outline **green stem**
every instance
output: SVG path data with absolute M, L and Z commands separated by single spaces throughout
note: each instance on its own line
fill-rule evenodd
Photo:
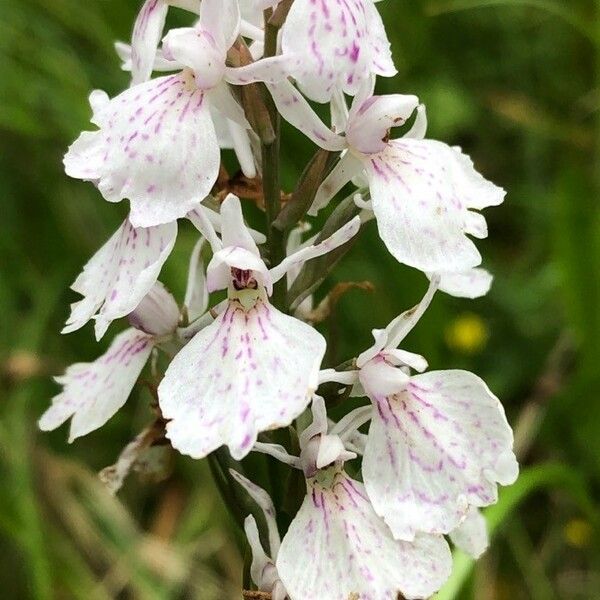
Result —
M 284 242 L 285 238 L 284 234 L 275 227 L 274 223 L 278 216 L 281 208 L 280 161 L 280 141 L 281 127 L 279 114 L 268 92 L 265 96 L 265 102 L 275 135 L 272 143 L 262 143 L 263 190 L 267 225 L 267 239 L 270 263 L 273 267 L 285 258 Z M 270 9 L 265 11 L 265 27 L 264 58 L 277 55 L 277 36 L 279 27 L 269 22 L 272 13 Z M 285 279 L 275 284 L 272 299 L 272 303 L 278 308 L 285 311 L 286 294 Z

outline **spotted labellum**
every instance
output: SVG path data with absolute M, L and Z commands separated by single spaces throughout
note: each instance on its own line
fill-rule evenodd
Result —
M 429 370 L 426 358 L 403 347 L 438 292 L 473 299 L 488 293 L 492 280 L 474 240 L 488 236 L 483 210 L 503 203 L 504 191 L 483 177 L 463 149 L 427 137 L 426 109 L 414 94 L 375 94 L 376 78 L 397 74 L 377 0 L 146 0 L 139 11 L 130 41 L 115 43 L 122 69 L 131 75 L 130 86 L 112 98 L 99 89 L 90 94 L 93 130 L 82 132 L 64 155 L 66 174 L 92 183 L 109 203 L 128 201 L 125 220 L 83 268 L 71 287 L 77 295 L 62 333 L 76 331 L 92 320 L 99 341 L 121 321 L 128 322 L 96 360 L 72 364 L 56 381 L 61 388 L 38 422 L 45 432 L 70 421 L 70 442 L 97 430 L 123 408 L 139 383 L 144 383 L 148 424 L 101 476 L 115 494 L 154 446 L 210 463 L 225 504 L 244 529 L 249 547 L 244 596 L 283 600 L 384 600 L 431 598 L 452 573 L 452 547 L 478 558 L 489 546 L 484 509 L 498 501 L 498 487 L 512 484 L 518 476 L 512 432 L 500 401 L 478 375 L 459 369 Z M 328 277 L 342 260 L 350 264 L 361 248 L 355 245 L 369 221 L 378 234 L 377 251 L 423 273 L 428 289 L 420 302 L 373 333 L 373 345 L 336 360 L 335 327 L 322 327 L 347 289 L 373 287 L 366 282 L 336 283 Z M 316 152 L 293 187 L 281 189 L 281 119 L 313 142 Z M 180 242 L 191 248 L 184 298 L 178 299 L 159 281 L 164 268 L 172 282 Z M 185 26 L 168 28 L 170 11 L 177 11 Z M 315 112 L 315 103 L 329 107 L 327 122 Z M 280 506 L 271 498 L 288 498 Z M 287 475 L 265 478 L 267 472 Z

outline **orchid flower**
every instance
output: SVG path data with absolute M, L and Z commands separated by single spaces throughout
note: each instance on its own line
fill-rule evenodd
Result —
M 324 254 L 345 243 L 359 231 L 359 220 L 355 219 L 319 244 L 303 248 L 269 270 L 265 264 L 244 222 L 238 197 L 229 194 L 221 206 L 222 224 L 222 240 L 218 238 L 207 221 L 204 233 L 215 252 L 207 268 L 208 291 L 227 289 L 227 299 L 215 321 L 196 335 L 171 363 L 159 387 L 159 403 L 164 416 L 169 420 L 166 434 L 174 447 L 184 454 L 200 459 L 225 443 L 234 459 L 241 459 L 251 450 L 259 432 L 286 426 L 304 410 L 316 388 L 320 363 L 324 355 L 326 343 L 322 335 L 310 326 L 295 318 L 282 313 L 270 304 L 269 299 L 274 283 L 283 277 L 293 266 Z
M 351 0 L 344 2 L 333 0 L 294 0 L 281 32 L 282 55 L 298 55 L 304 58 L 292 72 L 302 92 L 309 98 L 318 102 L 329 102 L 336 93 L 356 94 L 365 80 L 376 74 L 387 77 L 395 76 L 396 70 L 391 56 L 390 45 L 381 18 L 372 0 Z
M 153 349 L 166 342 L 186 343 L 178 328 L 180 312 L 174 297 L 157 281 L 134 310 L 128 315 L 131 327 L 116 336 L 106 353 L 92 363 L 78 363 L 69 367 L 63 376 L 56 378 L 56 382 L 63 386 L 62 392 L 54 398 L 50 407 L 41 417 L 39 425 L 42 430 L 53 430 L 72 417 L 69 437 L 70 441 L 94 431 L 106 423 L 125 403 Z M 202 242 L 198 243 L 192 254 L 186 294 L 186 310 L 191 319 L 199 319 L 206 312 L 208 300 L 199 249 Z
M 398 539 L 411 540 L 420 532 L 443 534 L 451 532 L 465 519 L 471 507 L 487 506 L 497 501 L 497 483 L 508 485 L 514 482 L 518 473 L 518 466 L 512 449 L 513 437 L 501 404 L 480 378 L 466 371 L 452 370 L 421 373 L 428 367 L 424 357 L 396 348 L 402 339 L 410 332 L 431 301 L 437 285 L 435 277 L 420 305 L 394 319 L 385 330 L 374 330 L 375 344 L 359 356 L 356 362 L 360 386 L 375 408 L 366 444 L 362 467 L 365 486 L 377 513 L 382 516 Z M 410 368 L 422 374 L 411 375 Z
M 184 216 L 208 194 L 216 181 L 220 162 L 219 144 L 211 114 L 211 106 L 231 120 L 248 127 L 243 111 L 232 96 L 227 84 L 243 85 L 259 81 L 275 82 L 288 76 L 290 58 L 279 56 L 263 59 L 246 66 L 235 68 L 226 66 L 226 54 L 240 33 L 240 14 L 237 0 L 202 0 L 198 24 L 194 27 L 171 30 L 163 40 L 163 56 L 183 67 L 180 72 L 135 85 L 111 100 L 99 91 L 91 96 L 93 111 L 92 122 L 100 128 L 94 132 L 84 132 L 71 146 L 64 159 L 66 171 L 72 177 L 94 181 L 106 200 L 116 203 L 127 197 L 131 205 L 130 221 L 134 227 L 148 227 L 168 223 Z
M 400 95 L 372 96 L 372 86 L 365 84 L 355 98 L 347 118 L 344 137 L 334 133 L 325 126 L 295 88 L 287 81 L 269 87 L 281 115 L 326 150 L 347 150 L 320 187 L 310 212 L 316 215 L 353 177 L 362 176 L 367 180 L 371 200 L 369 205 L 375 216 L 380 236 L 390 252 L 398 261 L 426 272 L 443 273 L 463 273 L 481 263 L 481 256 L 468 235 L 482 238 L 487 236 L 487 227 L 484 217 L 477 210 L 500 204 L 504 197 L 504 191 L 483 178 L 473 167 L 472 161 L 458 149 L 436 141 L 424 139 L 426 128 L 425 112 L 415 96 Z M 401 139 L 389 139 L 390 128 L 405 124 L 416 109 L 416 119 L 412 127 Z
M 281 543 L 275 564 L 278 576 L 292 600 L 315 598 L 326 600 L 344 600 L 355 597 L 376 600 L 385 599 L 394 600 L 401 594 L 408 599 L 429 597 L 438 590 L 450 574 L 451 557 L 448 545 L 442 536 L 420 534 L 411 542 L 396 540 L 385 523 L 376 513 L 363 485 L 349 476 L 344 469 L 344 462 L 356 456 L 345 449 L 344 438 L 368 419 L 371 413 L 360 408 L 328 432 L 328 422 L 323 399 L 317 396 L 312 404 L 313 422 L 300 436 L 300 457 L 291 457 L 270 444 L 257 444 L 256 450 L 273 455 L 303 471 L 306 479 L 307 494 Z M 309 576 L 306 565 L 312 565 Z

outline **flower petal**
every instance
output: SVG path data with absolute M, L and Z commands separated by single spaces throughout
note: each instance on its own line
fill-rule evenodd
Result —
M 72 416 L 69 441 L 87 434 L 105 424 L 125 403 L 149 356 L 154 344 L 152 337 L 131 327 L 116 337 L 105 354 L 92 363 L 78 363 L 69 367 L 63 376 L 56 378 L 57 383 L 63 385 L 63 391 L 53 398 L 52 405 L 42 416 L 39 422 L 40 429 L 47 431 L 55 429 Z
M 363 81 L 373 73 L 391 77 L 396 73 L 391 56 L 390 47 L 380 16 L 371 0 L 349 0 L 342 2 L 335 0 L 295 0 L 289 12 L 283 28 L 281 41 L 283 54 L 293 54 L 304 57 L 294 75 L 301 89 L 310 99 L 320 102 L 326 102 L 330 100 L 335 90 L 339 89 L 351 95 L 355 95 Z
M 384 518 L 396 537 L 410 540 L 419 531 L 434 533 L 448 533 L 460 524 L 470 506 L 487 506 L 497 501 L 497 482 L 506 485 L 513 483 L 519 470 L 512 449 L 513 436 L 501 405 L 482 380 L 469 372 L 453 370 L 432 372 L 412 377 L 402 392 L 386 396 L 370 395 L 375 407 L 363 462 L 363 474 L 365 485 L 377 513 Z
M 153 336 L 158 337 L 165 336 L 172 333 L 176 330 L 179 321 L 180 313 L 176 300 L 163 284 L 157 281 L 134 310 L 128 315 L 128 319 L 131 325 L 140 330 Z
M 196 458 L 201 458 L 225 443 L 235 459 L 240 459 L 250 451 L 260 431 L 286 426 L 306 408 L 317 385 L 319 367 L 325 351 L 325 340 L 315 329 L 292 317 L 283 314 L 261 299 L 248 311 L 237 301 L 231 301 L 225 311 L 210 325 L 201 331 L 178 354 L 169 367 L 159 389 L 159 401 L 164 417 L 171 420 L 167 427 L 167 436 L 177 450 Z
M 165 223 L 183 217 L 209 193 L 217 178 L 220 161 L 219 146 L 207 103 L 202 91 L 195 86 L 191 74 L 183 72 L 178 74 L 156 79 L 129 89 L 113 99 L 94 115 L 93 121 L 100 129 L 94 132 L 84 132 L 71 146 L 64 159 L 67 174 L 73 177 L 96 182 L 104 198 L 114 203 L 128 197 L 131 202 L 131 223 L 137 227 L 148 227 Z
M 188 318 L 190 322 L 194 321 L 205 313 L 208 308 L 209 300 L 204 263 L 202 259 L 202 251 L 204 244 L 204 238 L 200 238 L 194 247 L 190 257 L 186 290 L 184 304 L 187 309 Z
M 418 106 L 418 98 L 413 95 L 390 94 L 381 96 L 371 96 L 359 105 L 354 103 L 349 114 L 346 134 L 349 145 L 364 154 L 371 154 L 383 151 L 387 143 L 386 139 L 390 128 L 403 125 Z
M 309 492 L 283 540 L 276 562 L 278 573 L 291 599 L 347 600 L 356 597 L 362 600 L 396 600 L 400 592 L 407 599 L 428 597 L 438 590 L 450 574 L 451 557 L 448 545 L 442 537 L 421 535 L 413 543 L 394 540 L 387 526 L 374 512 L 362 484 L 349 478 L 343 471 L 336 475 L 332 487 L 327 487 L 311 482 Z
M 318 244 L 307 246 L 286 257 L 280 264 L 271 269 L 271 276 L 274 283 L 282 278 L 289 270 L 298 265 L 328 253 L 350 241 L 360 231 L 360 218 L 357 216 L 344 225 L 330 236 Z
M 478 509 L 471 507 L 464 521 L 454 530 L 450 534 L 450 538 L 456 546 L 477 560 L 489 546 L 489 539 L 486 520 Z
M 132 37 L 131 58 L 132 84 L 136 85 L 149 80 L 152 72 L 157 50 L 162 34 L 168 10 L 168 0 L 146 0 L 139 12 L 135 22 Z
M 318 146 L 331 151 L 342 150 L 347 146 L 344 138 L 331 131 L 322 121 L 299 91 L 286 79 L 281 81 L 267 85 L 278 111 L 282 118 L 301 131 Z
M 86 265 L 71 287 L 85 298 L 71 305 L 71 314 L 62 332 L 69 333 L 82 327 L 95 315 L 96 323 L 95 327 L 97 340 L 102 337 L 113 320 L 127 315 L 135 309 L 156 282 L 161 269 L 172 250 L 177 236 L 177 222 L 146 228 L 135 228 L 126 219 L 122 225 L 109 240 L 92 258 Z
M 440 279 L 439 290 L 456 297 L 474 299 L 484 296 L 489 292 L 494 277 L 486 270 L 482 268 L 473 268 L 463 272 L 439 273 Z M 432 275 L 428 273 L 428 278 Z
M 363 164 L 352 152 L 346 152 L 336 164 L 331 171 L 323 181 L 318 189 L 313 202 L 308 212 L 309 215 L 316 216 L 321 209 L 327 206 L 336 194 L 348 183 L 356 176 L 362 173 L 363 169 Z
M 383 152 L 363 158 L 369 182 L 373 209 L 376 217 L 380 235 L 390 252 L 401 262 L 425 271 L 464 271 L 479 264 L 482 258 L 467 234 L 481 231 L 480 221 L 476 232 L 469 209 L 500 203 L 505 193 L 475 172 L 470 159 L 451 147 L 435 141 L 404 138 L 390 141 Z

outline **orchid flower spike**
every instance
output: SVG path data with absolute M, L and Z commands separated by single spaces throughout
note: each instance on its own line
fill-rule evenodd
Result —
M 497 483 L 508 485 L 514 482 L 518 474 L 518 466 L 512 449 L 513 437 L 501 404 L 481 379 L 469 372 L 458 370 L 424 372 L 428 365 L 424 357 L 396 348 L 414 326 L 429 304 L 438 284 L 438 279 L 434 278 L 427 293 L 419 305 L 394 319 L 385 330 L 374 330 L 375 344 L 357 358 L 359 385 L 373 403 L 374 410 L 363 458 L 362 469 L 366 489 L 376 511 L 386 522 L 397 539 L 412 540 L 421 532 L 445 534 L 455 530 L 467 517 L 471 508 L 490 505 L 497 501 Z M 411 369 L 422 374 L 412 375 Z
M 231 194 L 221 204 L 222 232 L 220 240 L 206 219 L 200 226 L 212 246 L 214 253 L 207 270 L 208 291 L 227 290 L 227 298 L 220 313 L 213 323 L 198 333 L 170 364 L 158 390 L 160 407 L 165 418 L 170 419 L 166 434 L 176 449 L 195 458 L 201 458 L 226 443 L 232 456 L 239 460 L 251 451 L 259 432 L 289 425 L 307 406 L 317 386 L 319 369 L 326 347 L 324 337 L 309 325 L 276 309 L 269 300 L 273 285 L 296 265 L 324 254 L 345 243 L 357 233 L 360 225 L 356 218 L 319 244 L 303 248 L 269 270 L 262 259 L 257 246 L 244 223 L 239 199 Z
M 130 221 L 134 227 L 149 227 L 171 222 L 184 216 L 207 196 L 217 179 L 220 162 L 219 142 L 211 114 L 211 107 L 243 128 L 249 127 L 242 110 L 232 96 L 227 84 L 243 85 L 259 81 L 274 82 L 286 78 L 291 58 L 280 56 L 267 58 L 239 68 L 226 66 L 226 54 L 240 33 L 240 15 L 238 0 L 202 0 L 197 26 L 171 30 L 164 38 L 162 56 L 172 62 L 179 72 L 135 85 L 111 100 L 102 92 L 94 92 L 90 99 L 93 110 L 92 122 L 100 128 L 93 132 L 83 132 L 68 150 L 64 160 L 67 175 L 95 182 L 105 199 L 114 203 L 129 198 L 131 206 Z M 243 159 L 242 164 L 253 165 L 252 155 Z
M 502 203 L 505 192 L 478 174 L 471 160 L 458 148 L 424 138 L 426 127 L 425 109 L 415 96 L 401 95 L 372 96 L 373 81 L 364 84 L 352 103 L 345 126 L 345 137 L 338 135 L 325 126 L 295 88 L 288 82 L 269 87 L 281 115 L 322 147 L 329 150 L 346 150 L 341 159 L 323 182 L 317 194 L 310 213 L 315 214 L 329 202 L 349 181 L 358 176 L 366 178 L 371 198 L 370 206 L 374 213 L 381 238 L 390 252 L 398 261 L 428 273 L 464 273 L 481 263 L 481 256 L 468 234 L 478 238 L 487 237 L 487 225 L 479 210 Z M 400 139 L 389 139 L 390 129 L 405 124 L 416 109 L 416 119 L 411 129 Z
M 56 378 L 56 382 L 63 386 L 62 392 L 53 398 L 52 404 L 41 417 L 39 425 L 43 431 L 54 430 L 71 417 L 69 441 L 90 433 L 105 424 L 125 403 L 153 349 L 167 342 L 181 343 L 182 336 L 178 332 L 180 310 L 174 298 L 161 283 L 156 282 L 128 316 L 131 327 L 116 336 L 106 353 L 91 363 L 78 363 L 69 367 L 63 376 Z M 194 301 L 194 311 L 204 311 L 206 306 L 194 299 L 204 297 L 204 277 L 190 276 L 186 296 Z M 198 271 L 199 253 L 193 252 L 189 271 Z
M 450 574 L 451 557 L 448 545 L 442 536 L 421 534 L 411 542 L 395 540 L 384 522 L 375 512 L 363 485 L 349 476 L 344 469 L 344 462 L 356 455 L 345 449 L 343 439 L 332 431 L 328 434 L 328 422 L 323 398 L 315 397 L 312 408 L 314 421 L 300 436 L 301 454 L 296 465 L 302 468 L 306 477 L 307 493 L 280 546 L 275 565 L 280 579 L 292 600 L 315 598 L 326 600 L 344 600 L 355 597 L 395 599 L 400 593 L 407 599 L 428 597 L 438 590 Z M 355 422 L 346 432 L 357 428 L 369 415 L 360 407 L 361 415 L 351 419 Z M 312 572 L 307 576 L 306 565 L 311 565 Z

